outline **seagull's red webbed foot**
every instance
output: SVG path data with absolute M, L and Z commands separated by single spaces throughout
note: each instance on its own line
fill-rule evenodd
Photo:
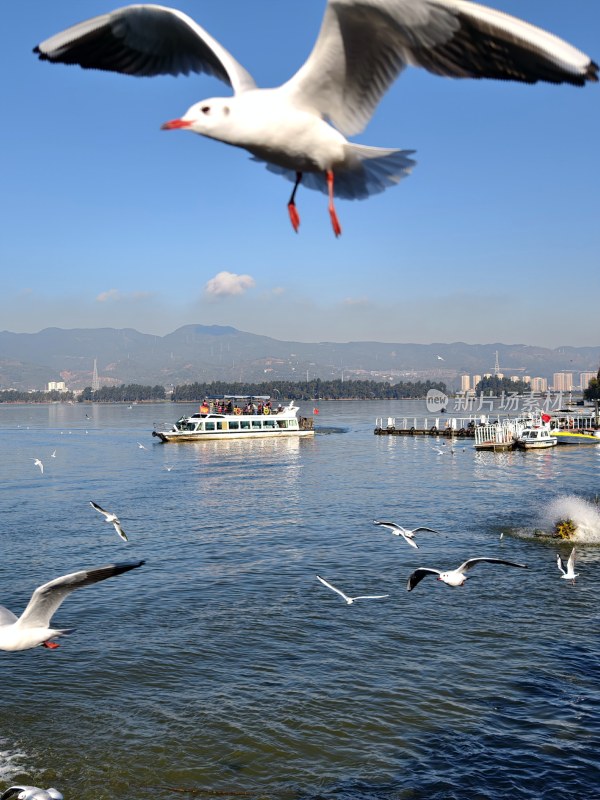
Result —
M 42 643 L 42 646 L 49 649 L 55 649 L 59 647 L 59 643 L 54 642 L 50 641 L 45 641 L 47 642 Z
M 326 174 L 327 178 L 328 191 L 329 195 L 329 211 L 333 229 L 336 238 L 341 235 L 342 231 L 334 205 L 334 175 L 332 170 L 328 170 Z
M 293 229 L 297 234 L 300 224 L 300 218 L 295 203 L 295 195 L 302 178 L 302 172 L 296 172 L 296 180 L 287 206 L 290 219 Z
M 295 203 L 289 202 L 287 207 L 291 223 L 294 230 L 297 234 L 299 227 L 300 223 L 300 219 Z

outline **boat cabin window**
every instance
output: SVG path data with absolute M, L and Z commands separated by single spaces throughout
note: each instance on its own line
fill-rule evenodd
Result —
M 259 420 L 252 420 L 251 424 L 253 429 L 261 429 L 261 421 Z
M 263 422 L 263 428 L 267 429 L 271 429 L 275 428 L 276 423 L 274 419 L 264 419 Z
M 288 426 L 288 421 L 286 420 L 277 420 L 277 426 L 280 428 L 287 428 Z
M 239 428 L 239 423 L 240 422 L 236 421 L 231 420 L 233 421 L 229 421 L 229 429 L 232 430 L 238 430 Z
M 208 431 L 214 431 L 215 429 L 215 422 L 213 421 L 206 421 L 205 424 L 205 430 Z
M 241 429 L 250 429 L 250 421 L 248 420 L 242 420 L 241 419 L 240 424 Z

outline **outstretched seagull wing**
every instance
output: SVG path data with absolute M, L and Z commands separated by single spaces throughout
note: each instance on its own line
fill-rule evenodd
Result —
M 351 600 L 345 593 L 318 575 L 317 576 L 318 580 L 324 585 L 342 597 L 347 602 Z
M 582 85 L 587 81 L 597 81 L 598 66 L 588 56 L 557 37 L 519 19 L 467 0 L 329 0 L 317 41 L 305 64 L 284 86 L 293 95 L 295 103 L 322 114 L 346 135 L 356 134 L 365 128 L 384 93 L 407 65 L 420 66 L 435 74 L 453 77 L 492 78 L 532 83 L 539 81 Z
M 560 554 L 557 554 L 557 566 L 560 571 L 564 574 L 566 574 L 566 571 L 561 557 Z
M 428 568 L 420 568 L 416 570 L 409 576 L 407 584 L 407 590 L 410 591 L 419 583 L 426 577 L 429 575 L 439 575 L 441 574 L 439 570 Z
M 357 596 L 353 598 L 353 600 L 368 599 L 381 599 L 389 597 L 388 593 L 385 595 L 371 595 Z
M 100 506 L 93 501 L 90 501 L 90 505 L 100 513 L 107 517 L 111 516 L 111 512 L 108 512 L 105 510 Z
M 122 540 L 127 541 L 128 541 L 128 538 L 121 526 L 120 520 L 116 519 L 118 520 L 113 521 L 113 525 L 117 533 Z
M 575 564 L 575 548 L 573 548 L 568 560 L 567 565 L 567 569 L 572 573 L 574 572 Z
M 394 534 L 399 535 L 405 529 L 401 526 L 393 522 L 373 520 L 373 524 L 390 529 Z
M 142 566 L 145 562 L 141 560 L 134 562 L 124 562 L 76 572 L 59 577 L 37 588 L 32 595 L 28 605 L 16 624 L 20 626 L 33 627 L 48 627 L 50 620 L 65 598 L 74 590 L 85 587 Z
M 527 565 L 501 559 L 488 557 L 481 557 L 477 558 L 473 558 L 466 561 L 457 568 L 456 572 L 463 574 L 478 564 L 483 562 L 500 564 L 522 568 L 528 568 Z
M 4 625 L 11 624 L 17 621 L 17 616 L 13 614 L 10 610 L 3 606 L 0 606 L 0 625 Z
M 424 526 L 420 526 L 412 530 L 413 534 L 419 531 L 423 531 L 436 533 L 440 533 L 440 532 L 434 529 Z
M 98 69 L 139 76 L 171 75 L 188 74 L 192 72 L 209 74 L 231 86 L 236 94 L 254 88 L 255 82 L 249 73 L 235 60 L 233 56 L 192 19 L 181 11 L 153 4 L 127 6 L 79 23 L 49 38 L 33 49 L 40 59 L 67 64 L 77 64 L 84 68 Z

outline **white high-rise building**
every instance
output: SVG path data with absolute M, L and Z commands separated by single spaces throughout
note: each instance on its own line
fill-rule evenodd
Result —
M 47 383 L 47 391 L 49 392 L 53 391 L 64 392 L 68 391 L 66 385 L 64 381 L 52 381 Z
M 530 383 L 532 392 L 539 393 L 546 392 L 548 388 L 548 383 L 546 378 L 540 377 L 532 377 Z
M 573 385 L 573 374 L 566 372 L 553 373 L 553 385 L 552 387 L 554 391 L 570 391 L 574 388 Z
M 580 380 L 579 387 L 582 391 L 588 388 L 590 380 L 594 379 L 598 376 L 596 372 L 581 372 L 580 375 Z
M 469 375 L 461 375 L 461 391 L 464 392 L 468 392 L 471 388 L 471 380 Z

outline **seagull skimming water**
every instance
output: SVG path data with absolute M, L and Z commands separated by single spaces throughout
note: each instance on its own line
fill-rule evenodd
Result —
M 19 618 L 6 608 L 0 605 L 0 650 L 9 651 L 16 651 L 28 649 L 41 645 L 51 649 L 58 647 L 58 643 L 48 640 L 73 632 L 74 629 L 53 629 L 49 627 L 51 618 L 67 596 L 77 589 L 85 587 L 142 566 L 146 562 L 142 561 L 118 563 L 72 573 L 59 577 L 37 588 L 33 593 L 24 613 Z
M 318 575 L 317 574 L 317 579 L 324 585 L 342 597 L 348 605 L 353 604 L 356 600 L 365 599 L 382 599 L 390 596 L 388 595 L 371 595 L 351 597 L 347 595 L 341 590 L 336 587 Z
M 0 796 L 0 800 L 9 800 L 10 797 L 13 800 L 63 800 L 63 794 L 56 789 L 51 787 L 47 789 L 43 789 L 33 786 L 19 785 L 15 785 L 4 791 Z
M 328 194 L 331 223 L 336 237 L 342 232 L 334 206 L 334 195 L 347 199 L 363 199 L 398 183 L 414 167 L 413 151 L 370 147 L 349 142 L 346 137 L 363 131 L 386 91 L 406 66 L 419 66 L 441 76 L 503 79 L 529 83 L 541 81 L 579 85 L 598 80 L 598 65 L 570 44 L 517 18 L 467 0 L 328 0 L 319 35 L 305 64 L 286 82 L 277 88 L 259 89 L 252 77 L 227 50 L 190 17 L 178 10 L 154 4 L 129 5 L 81 22 L 45 40 L 34 49 L 40 59 L 139 76 L 169 74 L 208 73 L 232 87 L 233 97 L 206 99 L 191 106 L 183 116 L 163 124 L 164 129 L 184 129 L 247 150 L 255 160 L 265 162 L 268 169 L 295 182 L 288 204 L 289 219 L 297 232 L 300 222 L 294 199 L 299 184 Z
M 480 563 L 493 563 L 522 568 L 527 568 L 527 565 L 517 563 L 497 558 L 492 558 L 481 557 L 467 560 L 456 569 L 444 572 L 435 569 L 427 568 L 420 568 L 414 571 L 409 577 L 407 584 L 407 590 L 410 591 L 422 580 L 429 575 L 436 575 L 437 579 L 453 587 L 462 586 L 467 579 L 466 572 L 475 566 Z
M 575 566 L 575 548 L 573 548 L 567 562 L 567 566 L 566 570 L 560 554 L 557 554 L 557 566 L 562 574 L 560 578 L 570 580 L 575 584 L 575 579 L 579 575 L 574 572 Z
M 42 462 L 39 458 L 35 458 L 34 461 L 34 466 L 38 466 L 39 467 L 42 474 L 43 474 L 44 470 L 44 467 Z

